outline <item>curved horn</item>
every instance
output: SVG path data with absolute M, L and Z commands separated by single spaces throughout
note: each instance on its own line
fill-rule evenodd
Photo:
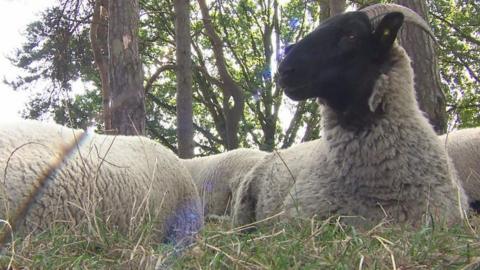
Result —
M 365 13 L 369 18 L 375 28 L 383 17 L 385 14 L 392 12 L 399 12 L 403 14 L 405 22 L 410 22 L 418 26 L 428 34 L 432 37 L 432 38 L 436 43 L 436 39 L 433 33 L 428 24 L 422 17 L 412 10 L 404 6 L 399 5 L 395 4 L 375 4 L 362 9 L 360 11 Z

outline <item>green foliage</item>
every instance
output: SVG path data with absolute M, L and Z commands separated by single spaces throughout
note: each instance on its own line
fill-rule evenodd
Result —
M 298 0 L 293 0 L 286 3 L 282 8 L 281 25 L 282 25 L 281 32 L 281 38 L 284 45 L 291 44 L 296 42 L 305 35 L 314 29 L 320 20 L 319 15 L 319 6 L 310 4 L 306 1 Z
M 437 50 L 441 75 L 447 97 L 449 111 L 451 120 L 455 122 L 460 128 L 476 126 L 480 125 L 480 29 L 480 5 L 477 1 L 441 0 L 439 1 L 427 1 L 429 7 L 431 24 L 440 44 Z
M 58 123 L 69 127 L 85 129 L 93 125 L 97 126 L 97 130 L 102 130 L 101 123 L 103 122 L 102 115 L 102 98 L 96 90 L 86 90 L 86 92 L 80 95 L 76 95 L 72 100 L 64 100 L 62 104 L 54 109 L 53 119 Z
M 46 10 L 42 15 L 42 20 L 31 23 L 26 30 L 26 41 L 21 49 L 17 50 L 11 61 L 18 67 L 25 70 L 28 74 L 25 76 L 19 76 L 17 80 L 11 84 L 16 88 L 27 88 L 29 83 L 39 79 L 48 79 L 60 90 L 70 90 L 72 81 L 79 79 L 81 75 L 85 75 L 86 79 L 92 79 L 87 75 L 91 76 L 95 74 L 92 70 L 93 64 L 93 58 L 90 51 L 88 39 L 89 29 L 82 27 L 75 28 L 67 20 L 62 19 L 63 13 L 59 8 L 52 8 Z
M 275 65 L 283 56 L 283 50 L 289 44 L 294 43 L 318 25 L 320 10 L 319 1 L 289 0 L 276 9 L 275 1 L 230 0 L 210 2 L 210 14 L 217 33 L 222 37 L 228 71 L 244 92 L 246 105 L 238 136 L 242 147 L 256 147 L 266 150 L 287 147 L 296 142 L 319 138 L 319 118 L 316 104 L 310 101 L 292 106 L 282 98 L 282 91 L 275 84 Z M 31 23 L 26 30 L 26 42 L 12 58 L 13 63 L 26 72 L 10 84 L 19 90 L 31 88 L 37 81 L 47 80 L 50 84 L 33 92 L 32 98 L 24 112 L 24 117 L 41 118 L 52 114 L 57 121 L 82 128 L 88 123 L 101 123 L 100 79 L 93 62 L 88 33 L 92 7 L 91 3 L 78 0 L 62 0 L 58 7 L 46 10 L 39 21 Z M 480 125 L 479 41 L 479 7 L 477 1 L 428 0 L 431 23 L 440 45 L 437 49 L 442 80 L 447 98 L 451 122 L 463 127 Z M 140 50 L 145 72 L 147 119 L 147 134 L 172 149 L 176 150 L 175 71 L 174 13 L 172 0 L 141 0 Z M 192 40 L 195 140 L 198 154 L 209 154 L 223 151 L 225 144 L 225 114 L 223 108 L 222 83 L 219 78 L 211 45 L 206 35 L 197 4 L 192 1 Z M 71 83 L 78 79 L 92 83 L 96 88 L 77 97 L 71 97 Z M 291 111 L 295 116 L 290 123 L 280 119 L 281 111 Z M 359 7 L 379 1 L 371 0 L 347 1 Z
M 99 84 L 99 76 L 94 67 L 89 40 L 89 29 L 80 21 L 73 21 L 65 15 L 73 12 L 76 20 L 82 20 L 83 11 L 65 9 L 54 7 L 42 12 L 41 19 L 28 25 L 26 31 L 25 42 L 10 59 L 14 65 L 24 70 L 25 74 L 19 75 L 14 81 L 6 82 L 15 89 L 30 92 L 32 96 L 23 112 L 23 117 L 35 119 L 44 118 L 51 114 L 61 123 L 74 123 L 73 127 L 83 127 L 85 123 L 93 120 L 85 118 L 99 112 L 95 105 L 87 106 L 80 105 L 79 103 L 100 102 L 98 98 L 91 101 L 92 93 L 87 93 L 83 96 L 76 97 L 72 103 L 69 93 L 72 89 L 72 82 L 79 80 L 88 81 Z M 89 110 L 96 109 L 92 111 L 79 112 L 69 115 L 79 117 L 71 120 L 62 119 L 65 114 L 65 110 L 67 106 L 74 108 Z M 51 82 L 42 89 L 36 88 L 38 81 L 42 82 L 46 81 Z M 82 97 L 86 100 L 81 101 Z

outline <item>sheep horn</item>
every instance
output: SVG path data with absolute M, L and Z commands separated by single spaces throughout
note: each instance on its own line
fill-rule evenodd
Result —
M 428 34 L 432 37 L 432 38 L 436 43 L 436 39 L 434 35 L 427 22 L 418 14 L 414 11 L 404 6 L 399 5 L 395 4 L 375 4 L 362 9 L 360 11 L 365 13 L 369 18 L 375 28 L 379 23 L 381 18 L 388 13 L 393 12 L 399 12 L 403 14 L 405 21 L 410 22 L 418 26 Z

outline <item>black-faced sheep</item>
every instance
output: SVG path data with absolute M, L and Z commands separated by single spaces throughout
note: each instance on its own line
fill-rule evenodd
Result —
M 443 135 L 439 137 L 442 144 L 446 146 L 448 154 L 451 157 L 458 174 L 460 182 L 462 185 L 468 197 L 471 208 L 480 213 L 480 128 L 468 128 L 451 132 L 447 135 Z
M 173 153 L 157 143 L 144 137 L 136 136 L 106 136 L 72 129 L 53 124 L 47 124 L 34 121 L 20 121 L 0 124 L 0 166 L 3 173 L 0 197 L 0 217 L 10 222 L 17 233 L 33 233 L 39 230 L 43 230 L 55 223 L 63 223 L 69 226 L 80 224 L 84 221 L 98 217 L 108 225 L 127 234 L 149 216 L 153 223 L 157 242 L 165 241 L 177 244 L 190 240 L 203 224 L 203 216 L 200 199 L 191 177 Z
M 181 161 L 191 174 L 199 192 L 204 205 L 204 211 L 205 217 L 211 216 L 213 217 L 217 216 L 230 215 L 232 196 L 237 188 L 240 181 L 267 153 L 252 149 L 236 149 L 221 154 L 182 160 Z
M 444 150 L 432 128 L 418 107 L 413 86 L 413 73 L 409 58 L 403 49 L 395 43 L 397 32 L 405 20 L 425 28 L 426 24 L 417 14 L 407 8 L 395 5 L 376 5 L 365 10 L 346 13 L 330 18 L 291 48 L 279 66 L 278 78 L 287 96 L 295 100 L 317 98 L 322 104 L 323 136 L 303 152 L 297 152 L 300 162 L 286 163 L 274 153 L 253 169 L 241 183 L 234 204 L 233 224 L 237 226 L 260 220 L 284 211 L 287 218 L 292 216 L 325 218 L 333 215 L 362 217 L 344 219 L 349 224 L 363 224 L 375 223 L 385 219 L 398 223 L 418 225 L 428 217 L 447 222 L 459 221 L 467 204 L 466 197 Z

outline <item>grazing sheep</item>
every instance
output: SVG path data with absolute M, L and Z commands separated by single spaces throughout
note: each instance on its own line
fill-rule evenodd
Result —
M 0 166 L 3 172 L 2 182 L 0 218 L 8 220 L 16 231 L 22 233 L 30 233 L 48 228 L 52 223 L 63 223 L 70 226 L 77 225 L 96 216 L 112 228 L 118 228 L 121 232 L 129 233 L 150 216 L 154 226 L 156 241 L 163 241 L 180 244 L 190 240 L 203 224 L 203 216 L 199 195 L 189 174 L 173 153 L 157 143 L 144 137 L 136 136 L 113 136 L 101 135 L 51 124 L 32 121 L 18 121 L 0 124 Z M 3 236 L 10 233 L 3 231 Z
M 468 128 L 451 132 L 446 135 L 439 136 L 442 145 L 446 145 L 447 151 L 453 162 L 461 183 L 468 197 L 471 208 L 480 213 L 480 128 Z
M 231 202 L 232 196 L 240 181 L 247 173 L 253 167 L 267 154 L 259 150 L 249 149 L 236 149 L 225 153 L 203 157 L 181 160 L 192 176 L 204 205 L 204 211 L 205 217 L 210 216 L 214 216 L 230 215 Z
M 303 217 L 356 216 L 343 220 L 351 224 L 365 225 L 379 222 L 385 219 L 398 223 L 418 225 L 425 221 L 424 217 L 431 217 L 436 221 L 455 222 L 461 219 L 467 203 L 463 189 L 457 182 L 456 174 L 433 129 L 418 107 L 413 86 L 413 73 L 409 58 L 403 49 L 394 42 L 398 31 L 405 19 L 428 30 L 428 25 L 413 11 L 397 5 L 376 5 L 360 11 L 345 13 L 329 19 L 291 48 L 279 66 L 278 74 L 279 81 L 287 96 L 295 100 L 317 98 L 322 105 L 323 137 L 314 142 L 302 152 L 298 151 L 298 161 L 290 163 L 284 162 L 281 153 L 274 153 L 267 157 L 248 174 L 240 184 L 234 203 L 233 224 L 237 226 L 261 220 L 283 211 L 282 219 L 297 216 Z

